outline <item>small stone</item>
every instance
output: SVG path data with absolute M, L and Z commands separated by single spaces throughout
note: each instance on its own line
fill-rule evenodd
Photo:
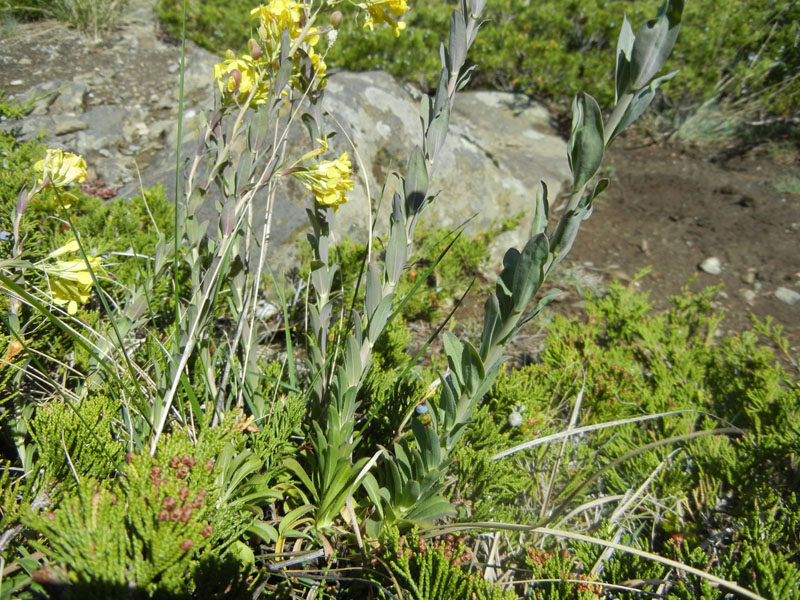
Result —
M 720 275 L 722 271 L 722 268 L 720 259 L 716 257 L 708 257 L 699 264 L 699 269 L 706 273 L 713 275 Z
M 14 86 L 19 86 L 23 85 L 24 81 L 20 79 L 17 79 L 10 82 L 9 81 L 9 85 Z
M 755 281 L 756 277 L 756 273 L 754 269 L 748 269 L 747 273 L 742 274 L 741 279 L 745 284 L 752 285 Z
M 777 298 L 789 306 L 793 306 L 799 302 L 800 302 L 800 293 L 794 290 L 784 287 L 780 287 L 775 290 L 774 294 L 776 298 Z
M 751 305 L 755 303 L 757 297 L 757 293 L 753 290 L 749 289 L 743 289 L 740 293 L 743 298 L 748 305 Z
M 26 57 L 22 57 L 17 61 L 18 65 L 24 66 L 31 65 L 32 63 L 32 59 Z

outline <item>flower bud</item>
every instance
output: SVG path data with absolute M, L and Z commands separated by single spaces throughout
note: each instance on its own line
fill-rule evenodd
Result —
M 242 74 L 238 69 L 234 69 L 230 72 L 230 76 L 233 80 L 235 85 L 234 89 L 238 89 L 241 84 L 242 80 Z
M 250 54 L 255 61 L 262 56 L 262 50 L 258 43 L 252 37 L 248 42 L 248 47 Z
M 343 15 L 341 11 L 334 11 L 330 16 L 330 22 L 332 26 L 338 28 L 341 24 L 343 20 Z
M 192 548 L 193 544 L 193 542 L 191 538 L 186 538 L 188 539 L 184 540 L 180 547 L 180 548 L 183 552 L 187 552 L 188 551 Z

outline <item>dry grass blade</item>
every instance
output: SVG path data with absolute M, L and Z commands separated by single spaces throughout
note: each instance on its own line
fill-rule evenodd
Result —
M 544 527 L 535 527 L 508 523 L 479 522 L 475 523 L 464 523 L 430 528 L 425 531 L 423 538 L 476 529 L 503 529 L 515 531 L 521 531 L 548 536 L 570 539 L 590 543 L 635 555 L 664 565 L 690 573 L 707 581 L 718 587 L 725 588 L 744 597 L 754 600 L 768 600 L 768 599 L 742 587 L 734 582 L 726 580 L 691 566 L 645 551 L 613 542 L 577 533 Z
M 672 415 L 691 413 L 700 414 L 714 418 L 714 415 L 703 411 L 691 410 L 679 410 L 642 416 L 586 426 L 574 429 L 570 429 L 529 441 L 498 453 L 492 456 L 490 460 L 495 461 L 518 452 L 524 450 L 546 443 L 575 435 L 623 425 L 636 423 Z

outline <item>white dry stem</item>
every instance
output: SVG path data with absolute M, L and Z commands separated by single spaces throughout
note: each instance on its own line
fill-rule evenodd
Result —
M 653 561 L 675 569 L 681 570 L 706 580 L 716 586 L 726 588 L 731 591 L 753 600 L 768 600 L 763 597 L 732 582 L 680 562 L 663 557 L 656 554 L 602 539 L 577 533 L 545 527 L 535 527 L 524 525 L 508 523 L 481 522 L 477 523 L 466 523 L 433 527 L 426 530 L 422 537 L 427 538 L 436 535 L 441 535 L 474 529 L 504 529 L 514 531 L 525 531 L 538 534 L 580 541 L 601 546 L 608 547 Z
M 672 452 L 662 461 L 657 466 L 635 492 L 628 491 L 624 499 L 614 511 L 609 519 L 609 525 L 616 525 L 619 520 L 625 512 L 629 510 L 631 505 L 639 499 L 649 487 L 652 482 L 659 473 L 672 461 L 673 457 L 683 451 L 679 448 Z M 599 577 L 602 572 L 605 562 L 610 558 L 615 549 L 607 547 L 595 563 L 590 572 L 591 577 Z M 612 540 L 618 543 L 622 536 L 624 531 L 622 527 L 617 527 Z
M 529 441 L 500 452 L 492 456 L 490 460 L 494 461 L 527 449 L 546 443 L 575 435 L 598 430 L 660 418 L 671 415 L 691 413 L 700 414 L 714 418 L 714 415 L 703 411 L 687 409 L 654 414 L 585 426 L 570 430 L 560 432 Z

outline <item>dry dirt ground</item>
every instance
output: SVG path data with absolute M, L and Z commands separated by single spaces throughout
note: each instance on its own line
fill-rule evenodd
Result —
M 604 276 L 632 277 L 639 270 L 650 265 L 653 272 L 640 283 L 641 289 L 651 291 L 651 299 L 661 306 L 695 276 L 691 289 L 723 284 L 715 299 L 718 307 L 726 313 L 723 332 L 740 331 L 750 324 L 750 313 L 762 318 L 770 314 L 783 328 L 796 357 L 800 354 L 800 302 L 791 305 L 774 295 L 780 287 L 800 293 L 800 166 L 796 152 L 775 153 L 766 144 L 729 159 L 712 148 L 694 148 L 675 143 L 653 145 L 631 136 L 617 140 L 609 155 L 611 185 L 595 207 L 594 213 L 581 231 L 570 258 L 576 263 L 599 269 Z M 717 275 L 708 274 L 698 267 L 711 256 L 720 260 L 721 272 Z

